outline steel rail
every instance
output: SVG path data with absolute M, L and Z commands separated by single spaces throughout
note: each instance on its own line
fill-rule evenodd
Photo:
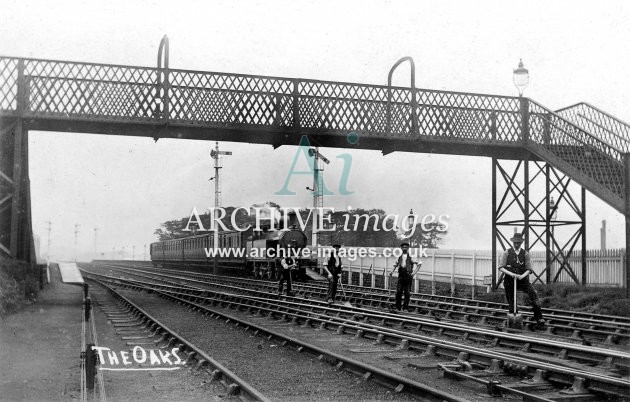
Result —
M 361 375 L 366 380 L 371 380 L 381 385 L 387 386 L 397 392 L 407 392 L 420 396 L 421 400 L 432 401 L 450 401 L 463 402 L 467 400 L 429 386 L 366 364 L 350 358 L 334 353 L 300 340 L 239 319 L 239 318 L 216 311 L 204 306 L 195 306 L 195 307 L 223 317 L 230 321 L 235 322 L 254 330 L 256 335 L 260 333 L 266 334 L 269 339 L 278 339 L 283 341 L 283 346 L 290 344 L 296 348 L 299 353 L 307 352 L 320 358 L 327 357 L 335 361 L 337 369 L 343 368 L 352 373 Z M 150 289 L 154 292 L 168 297 L 168 293 L 158 290 Z M 180 302 L 190 304 L 186 299 L 174 298 Z M 128 287 L 149 290 L 138 285 Z M 125 298 L 130 305 L 136 306 Z M 183 338 L 175 335 L 178 340 Z
M 630 317 L 619 316 L 600 314 L 594 314 L 586 312 L 563 310 L 558 309 L 542 308 L 543 313 L 548 316 L 556 317 L 569 320 L 577 320 L 581 319 L 590 324 L 599 324 L 597 323 L 609 324 L 613 323 L 617 328 L 621 326 L 630 328 Z M 412 302 L 418 298 L 422 300 L 426 299 L 449 303 L 474 308 L 490 308 L 504 312 L 507 306 L 506 304 L 497 302 L 478 300 L 473 300 L 448 296 L 434 295 L 423 293 L 412 293 Z M 361 294 L 369 293 L 379 294 L 387 291 L 386 289 L 366 287 L 357 285 L 345 285 L 347 291 L 352 290 Z M 205 278 L 227 278 L 224 276 L 172 269 L 166 269 L 162 268 L 161 270 L 189 275 L 198 275 Z M 257 279 L 238 278 L 243 281 L 257 282 L 262 281 Z M 524 306 L 518 310 L 532 311 L 530 306 Z M 315 285 L 305 285 L 298 282 L 297 286 L 317 286 Z M 128 266 L 121 265 L 120 268 L 128 268 Z M 146 267 L 153 270 L 155 268 Z
M 314 317 L 311 312 L 292 313 L 285 311 L 268 311 L 269 315 L 279 314 L 284 319 L 299 325 L 302 319 L 302 325 L 310 326 L 315 322 L 320 321 L 320 328 L 325 329 L 329 326 L 335 326 L 339 334 L 350 333 L 356 336 L 375 340 L 379 343 L 397 344 L 406 349 L 422 350 L 424 345 L 426 350 L 430 350 L 429 346 L 434 347 L 431 353 L 435 353 L 464 361 L 472 361 L 490 366 L 493 360 L 498 360 L 509 366 L 516 365 L 518 369 L 527 372 L 542 370 L 548 373 L 547 380 L 569 385 L 574 384 L 577 378 L 586 378 L 589 383 L 588 388 L 594 391 L 617 395 L 625 395 L 630 389 L 630 381 L 617 379 L 613 377 L 594 374 L 589 371 L 542 362 L 534 359 L 498 352 L 488 352 L 480 348 L 465 346 L 455 343 L 424 336 L 410 334 L 405 332 L 368 324 L 364 324 L 333 317 L 326 316 L 322 318 Z M 176 292 L 151 289 L 151 291 L 161 293 L 166 297 L 181 303 L 188 303 L 196 309 L 207 309 L 206 306 L 190 301 L 208 301 L 204 297 Z M 225 304 L 234 306 L 238 309 L 255 309 L 262 310 L 266 307 L 234 301 L 218 300 L 209 300 L 216 304 Z M 147 290 L 145 285 L 129 283 L 125 286 L 141 290 Z M 243 295 L 226 295 L 222 295 L 238 298 Z M 265 299 L 266 304 L 274 304 Z M 259 299 L 255 303 L 262 303 Z
M 140 319 L 146 328 L 150 328 L 155 331 L 156 335 L 162 334 L 161 340 L 166 340 L 167 336 L 169 345 L 178 342 L 177 348 L 183 353 L 187 354 L 186 363 L 191 363 L 193 359 L 197 361 L 197 367 L 207 366 L 211 367 L 213 379 L 221 379 L 226 381 L 220 381 L 226 388 L 230 395 L 238 395 L 244 397 L 248 400 L 269 402 L 271 401 L 255 389 L 255 388 L 215 360 L 176 332 L 165 325 L 128 299 L 103 282 L 94 279 L 89 277 L 87 279 L 95 282 L 106 288 L 111 294 L 120 300 L 134 312 L 145 318 Z
M 630 389 L 630 381 L 608 376 L 591 373 L 592 368 L 578 369 L 574 367 L 557 365 L 530 358 L 499 352 L 488 352 L 483 349 L 466 346 L 456 343 L 425 336 L 410 334 L 404 331 L 386 328 L 376 325 L 371 325 L 335 317 L 329 317 L 319 318 L 308 312 L 293 313 L 286 311 L 277 311 L 288 321 L 292 321 L 298 325 L 305 325 L 309 322 L 320 321 L 320 328 L 326 329 L 329 325 L 334 327 L 339 335 L 348 332 L 358 337 L 370 338 L 378 342 L 380 337 L 382 343 L 396 344 L 405 349 L 420 349 L 413 344 L 426 345 L 432 345 L 438 349 L 445 348 L 454 353 L 444 353 L 449 357 L 454 357 L 460 360 L 484 363 L 489 366 L 493 359 L 498 359 L 506 364 L 511 364 L 526 368 L 532 375 L 537 370 L 542 370 L 555 375 L 554 380 L 569 385 L 574 383 L 576 377 L 585 378 L 590 382 L 589 387 L 598 392 L 614 393 L 616 395 L 626 395 Z M 236 304 L 245 307 L 261 308 L 261 305 L 253 305 L 231 301 L 230 304 Z M 197 298 L 197 296 L 184 295 L 185 298 Z M 236 299 L 241 295 L 233 295 Z M 268 301 L 269 306 L 274 304 Z M 609 389 L 611 385 L 615 389 Z
M 624 329 L 625 325 L 616 322 L 612 323 L 600 320 L 588 320 L 556 314 L 548 318 L 547 331 L 548 335 L 556 335 L 559 330 L 572 339 L 580 339 L 587 343 L 592 341 L 603 342 L 607 344 L 630 344 L 630 328 Z M 497 310 L 492 308 L 461 305 L 457 303 L 439 302 L 432 306 L 430 302 L 411 298 L 415 303 L 410 306 L 417 310 L 429 310 L 429 314 L 439 318 L 454 319 L 458 318 L 468 322 L 474 317 L 479 317 L 478 322 L 483 325 L 487 324 L 494 325 L 503 323 L 506 319 L 506 312 L 505 308 Z M 364 288 L 352 286 L 348 292 L 351 302 L 372 306 L 379 305 L 384 306 L 385 295 L 378 291 L 374 291 L 370 288 Z M 315 291 L 319 297 L 323 297 L 324 287 L 313 285 L 296 284 L 296 290 L 303 289 L 311 287 L 311 293 L 307 295 L 312 297 Z M 234 281 L 234 279 L 225 279 L 225 277 L 215 276 L 210 278 L 216 281 Z M 259 281 L 238 278 L 239 283 L 245 281 L 261 286 Z M 357 288 L 368 290 L 367 296 L 372 296 L 372 299 L 366 298 L 366 293 L 357 291 Z M 191 276 L 206 275 L 204 274 L 192 274 L 186 273 L 184 275 Z M 436 312 L 445 312 L 442 317 L 436 315 Z M 268 288 L 276 285 L 264 282 Z M 181 275 L 181 271 L 174 271 Z
M 557 330 L 563 330 L 569 339 L 579 340 L 586 344 L 590 343 L 585 339 L 585 335 L 597 335 L 599 340 L 603 338 L 605 343 L 611 344 L 619 341 L 620 338 L 627 342 L 630 338 L 630 334 L 623 333 L 622 330 L 611 325 L 609 331 L 599 330 L 592 325 L 587 328 L 579 327 L 569 320 L 566 325 L 552 322 L 548 325 L 546 333 L 553 336 Z M 445 309 L 441 306 L 429 306 L 417 307 L 417 309 L 425 309 L 429 310 L 428 316 L 433 317 L 437 320 L 447 319 L 450 321 L 455 320 L 457 316 L 465 321 L 470 322 L 472 317 L 477 317 L 481 319 L 477 322 L 481 325 L 503 323 L 505 319 L 503 310 L 498 312 L 500 316 L 496 315 L 497 311 L 492 311 L 488 314 L 481 314 L 478 308 L 470 308 L 474 311 L 457 311 L 453 309 L 453 305 L 449 304 L 450 309 Z M 357 298 L 354 293 L 348 292 L 350 295 L 350 301 L 359 304 L 367 304 L 374 308 L 374 302 L 366 303 L 366 298 L 364 294 Z M 155 275 L 170 278 L 182 278 L 170 275 L 157 273 L 149 271 L 135 270 L 140 272 L 144 272 L 150 275 Z M 238 281 L 217 277 L 212 285 L 217 287 L 216 280 L 227 282 L 236 282 L 241 283 L 240 278 Z M 203 285 L 210 285 L 206 282 L 192 279 L 188 279 L 188 281 L 198 282 Z M 442 317 L 436 315 L 434 311 L 445 312 Z M 303 287 L 310 285 L 297 285 L 296 290 Z M 257 280 L 254 284 L 261 284 Z M 266 285 L 267 288 L 272 285 Z
M 582 319 L 589 324 L 614 324 L 617 328 L 620 326 L 630 328 L 630 317 L 599 314 L 594 314 L 585 312 L 543 308 L 542 310 L 545 315 L 570 320 L 578 320 Z M 460 305 L 464 307 L 477 308 L 489 308 L 504 313 L 507 306 L 507 304 L 489 301 L 473 300 L 448 296 L 442 296 L 423 293 L 412 293 L 411 301 L 427 299 L 451 304 L 455 306 Z M 375 288 L 371 288 L 355 285 L 345 285 L 347 291 L 351 290 L 361 295 L 370 294 L 379 294 L 386 293 L 387 289 Z M 197 275 L 201 277 L 222 279 L 231 278 L 224 276 L 172 269 L 161 269 L 163 270 L 175 273 L 189 275 Z M 261 282 L 261 280 L 245 278 L 238 278 L 239 281 L 248 281 L 254 283 Z M 315 286 L 319 289 L 325 289 L 325 286 L 309 285 L 299 283 L 295 285 L 302 287 Z M 518 310 L 532 311 L 530 306 L 524 306 Z M 120 265 L 121 268 L 128 268 L 128 266 Z M 272 283 L 274 282 L 263 281 L 262 282 Z
M 362 337 L 372 338 L 380 342 L 406 344 L 405 348 L 412 347 L 419 348 L 414 343 L 436 347 L 445 348 L 452 352 L 461 353 L 468 353 L 467 361 L 471 356 L 479 362 L 489 365 L 494 357 L 503 361 L 523 366 L 529 371 L 536 370 L 545 370 L 560 376 L 555 381 L 563 380 L 565 384 L 572 384 L 577 376 L 588 379 L 593 389 L 599 392 L 612 392 L 616 394 L 627 392 L 626 388 L 630 389 L 630 382 L 607 376 L 598 375 L 573 367 L 569 368 L 503 353 L 491 353 L 478 348 L 463 346 L 459 344 L 397 330 L 382 327 L 324 315 L 324 318 L 314 317 L 312 312 L 299 311 L 299 313 L 293 313 L 286 311 L 276 311 L 286 317 L 292 317 L 297 324 L 301 319 L 310 326 L 313 321 L 320 321 L 320 327 L 325 329 L 327 325 L 334 325 L 338 327 L 337 331 L 341 333 L 352 331 Z M 167 294 L 178 299 L 182 296 L 186 298 L 192 298 L 197 301 L 204 300 L 205 296 L 185 294 L 171 290 L 152 290 Z M 230 297 L 240 300 L 244 299 L 252 302 L 273 305 L 268 299 L 246 297 L 242 295 L 228 294 L 222 293 L 222 297 Z M 227 303 L 250 309 L 254 308 L 263 309 L 260 305 L 245 304 L 240 301 L 214 300 L 215 303 Z M 128 283 L 128 287 L 146 290 L 146 284 Z M 608 387 L 612 385 L 617 388 L 611 391 Z M 219 294 L 219 292 L 205 291 L 206 294 L 210 293 Z M 286 305 L 276 306 L 287 309 Z M 452 353 L 446 355 L 453 357 Z

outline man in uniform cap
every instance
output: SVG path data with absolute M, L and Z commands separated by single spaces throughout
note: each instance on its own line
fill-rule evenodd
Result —
M 297 267 L 297 260 L 292 257 L 292 251 L 293 247 L 292 245 L 288 245 L 287 251 L 281 260 L 281 264 L 282 268 L 278 285 L 278 296 L 281 296 L 283 292 L 283 285 L 286 280 L 287 284 L 287 289 L 286 296 L 296 296 L 292 291 L 292 279 L 291 270 L 296 269 Z
M 408 253 L 409 247 L 409 243 L 401 243 L 402 254 L 398 259 L 394 266 L 394 269 L 398 268 L 398 278 L 395 302 L 396 310 L 400 311 L 401 308 L 408 312 L 408 308 L 410 299 L 410 292 L 413 279 L 413 269 L 414 265 L 421 265 L 421 263 L 415 262 Z M 393 273 L 393 269 L 390 274 L 390 277 Z M 404 303 L 403 300 L 403 294 L 404 296 Z
M 531 303 L 534 314 L 534 319 L 538 326 L 543 326 L 545 322 L 541 310 L 539 299 L 535 290 L 529 281 L 529 275 L 532 271 L 529 253 L 525 249 L 521 247 L 524 239 L 522 233 L 515 233 L 511 239 L 513 246 L 504 251 L 499 260 L 499 271 L 505 273 L 503 281 L 505 292 L 509 307 L 509 313 L 514 313 L 515 309 L 514 302 L 514 280 L 518 281 L 516 285 L 518 291 L 526 292 Z
M 338 244 L 334 244 L 332 252 L 327 264 L 324 268 L 326 272 L 328 281 L 327 302 L 330 304 L 334 303 L 338 284 L 342 269 L 342 264 L 341 259 L 339 256 L 339 250 L 342 246 Z

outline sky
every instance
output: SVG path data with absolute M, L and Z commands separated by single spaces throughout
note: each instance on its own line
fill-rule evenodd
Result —
M 415 58 L 417 88 L 517 96 L 511 74 L 521 58 L 530 72 L 530 83 L 524 95 L 553 110 L 584 101 L 630 123 L 630 23 L 629 1 L 483 1 L 174 1 L 57 1 L 53 8 L 48 1 L 0 1 L 0 55 L 155 67 L 160 39 L 167 34 L 170 44 L 170 66 L 174 68 L 386 85 L 389 68 L 404 55 Z M 78 259 L 120 256 L 124 246 L 126 257 L 143 257 L 145 246 L 156 240 L 153 232 L 163 221 L 188 216 L 193 206 L 201 210 L 214 204 L 213 162 L 209 154 L 214 142 L 110 136 L 78 133 L 30 132 L 29 141 L 33 228 L 45 255 L 48 241 L 47 222 L 51 221 L 50 254 L 57 259 L 75 258 L 75 224 Z M 331 162 L 324 170 L 326 185 L 336 191 L 343 166 L 337 156 L 350 152 L 353 159 L 347 186 L 354 194 L 325 197 L 324 204 L 336 208 L 380 208 L 401 216 L 411 209 L 418 214 L 449 214 L 449 231 L 441 247 L 463 249 L 491 249 L 491 163 L 490 158 L 398 152 L 384 156 L 379 152 L 323 148 L 319 149 Z M 310 206 L 313 200 L 305 187 L 312 185 L 310 177 L 293 177 L 290 188 L 298 194 L 291 197 L 274 195 L 282 187 L 297 148 L 222 142 L 220 148 L 234 153 L 221 161 L 222 205 L 245 206 L 270 200 L 285 206 Z M 623 216 L 589 193 L 587 197 L 587 248 L 599 248 L 601 220 L 607 220 L 607 247 L 624 247 Z M 409 68 L 403 64 L 394 76 L 394 85 L 409 86 Z M 558 214 L 570 218 L 567 207 Z

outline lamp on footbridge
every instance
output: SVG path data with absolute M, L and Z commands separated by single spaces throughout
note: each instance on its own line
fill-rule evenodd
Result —
M 513 80 L 514 84 L 519 92 L 519 97 L 522 96 L 523 92 L 529 83 L 529 72 L 524 66 L 521 58 L 517 68 L 513 70 Z

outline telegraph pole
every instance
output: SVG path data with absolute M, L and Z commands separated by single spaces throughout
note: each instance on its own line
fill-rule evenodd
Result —
M 51 265 L 50 264 L 50 255 L 51 235 L 51 221 L 47 221 L 47 230 L 48 234 L 47 245 L 47 266 Z
M 95 259 L 99 258 L 98 257 L 97 250 L 97 233 L 99 229 L 100 228 L 95 227 L 94 230 L 94 251 Z
M 313 161 L 313 188 L 307 187 L 305 188 L 313 192 L 313 207 L 314 209 L 313 214 L 312 237 L 312 247 L 318 247 L 317 238 L 317 226 L 319 210 L 318 208 L 323 208 L 324 185 L 323 180 L 323 167 L 320 168 L 319 160 L 329 165 L 329 160 L 319 153 L 318 148 L 310 148 L 308 151 L 308 155 L 314 158 Z
M 219 151 L 219 144 L 220 143 L 216 142 L 215 149 L 211 151 L 210 155 L 215 160 L 214 164 L 215 176 L 209 179 L 215 181 L 215 200 L 214 205 L 217 209 L 220 205 L 220 190 L 219 169 L 221 169 L 220 162 L 220 155 L 232 155 L 232 151 Z M 214 249 L 216 254 L 218 246 L 219 238 L 218 227 L 214 233 Z M 217 274 L 218 267 L 217 266 L 217 258 L 215 253 L 213 269 L 213 274 Z
M 135 245 L 133 245 L 132 248 L 132 261 L 135 261 Z
M 143 261 L 146 261 L 146 252 L 147 246 L 148 245 L 144 244 L 144 250 L 143 257 Z
M 75 236 L 74 249 L 74 260 L 76 264 L 77 258 L 77 242 L 79 229 L 78 231 L 79 224 L 74 224 L 75 228 L 74 232 Z

